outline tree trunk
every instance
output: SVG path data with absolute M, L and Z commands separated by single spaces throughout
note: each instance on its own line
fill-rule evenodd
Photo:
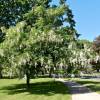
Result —
M 30 74 L 28 73 L 26 73 L 26 80 L 27 88 L 30 88 Z
M 97 72 L 99 72 L 99 69 L 97 69 Z
M 0 68 L 0 80 L 3 76 L 2 75 L 2 68 Z
M 53 70 L 52 66 L 50 69 L 49 75 L 50 79 L 52 76 Z
M 2 73 L 0 71 L 0 80 L 2 77 Z

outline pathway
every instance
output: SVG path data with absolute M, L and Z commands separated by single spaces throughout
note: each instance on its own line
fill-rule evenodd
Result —
M 62 79 L 56 79 L 57 81 L 61 81 L 62 82 L 67 86 L 70 88 L 72 95 L 72 100 L 100 100 L 100 94 L 96 93 L 97 92 L 92 92 L 91 90 L 84 86 L 72 81 L 65 81 Z

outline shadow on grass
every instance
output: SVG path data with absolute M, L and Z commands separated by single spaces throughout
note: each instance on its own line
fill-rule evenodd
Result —
M 3 92 L 8 94 L 9 95 L 17 94 L 21 93 L 25 93 L 25 92 L 29 94 L 34 94 L 41 95 L 42 94 L 50 96 L 56 94 L 69 94 L 68 90 L 67 92 L 68 88 L 66 88 L 63 84 L 63 83 L 52 81 L 48 82 L 50 81 L 46 82 L 39 82 L 30 84 L 30 88 L 28 89 L 26 88 L 26 84 L 15 84 L 10 86 L 2 87 L 0 90 L 4 91 Z
M 89 88 L 94 92 L 100 92 L 100 82 L 93 81 L 89 81 L 83 80 L 84 81 L 80 80 L 82 81 L 77 81 L 78 83 L 84 85 Z

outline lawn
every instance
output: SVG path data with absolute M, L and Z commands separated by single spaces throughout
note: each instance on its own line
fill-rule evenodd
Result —
M 99 80 L 97 79 L 86 79 L 76 78 L 74 79 L 75 78 L 69 80 L 77 81 L 76 82 L 85 86 L 89 88 L 94 92 L 96 92 L 100 94 L 100 78 Z
M 71 100 L 71 96 L 67 87 L 65 87 L 63 83 L 57 82 L 53 80 L 55 79 L 45 78 L 37 78 L 39 79 L 35 79 L 31 80 L 31 84 L 30 89 L 26 89 L 26 87 L 25 80 L 11 79 L 0 79 L 0 100 Z

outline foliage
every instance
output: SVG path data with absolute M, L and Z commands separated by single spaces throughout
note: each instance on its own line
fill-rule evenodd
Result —
M 9 26 L 16 25 L 16 23 L 22 20 L 23 16 L 23 14 L 24 14 L 30 10 L 33 6 L 35 1 L 33 0 L 0 0 L 0 13 L 1 11 L 0 16 L 0 27 L 3 26 L 7 27 L 8 29 Z
M 59 5 L 57 6 L 49 6 L 50 2 L 51 1 L 45 0 L 44 0 L 40 2 L 40 0 L 36 0 L 32 9 L 27 12 L 25 12 L 23 20 L 25 20 L 16 24 L 16 26 L 11 26 L 7 31 L 6 29 L 6 34 L 5 39 L 3 43 L 1 43 L 1 50 L 3 50 L 3 56 L 1 56 L 5 59 L 7 59 L 3 61 L 4 65 L 11 68 L 14 67 L 18 69 L 18 73 L 21 77 L 22 76 L 26 74 L 27 78 L 27 84 L 29 85 L 30 76 L 32 75 L 36 75 L 40 72 L 44 73 L 48 73 L 49 71 L 50 76 L 54 71 L 54 70 L 60 67 L 61 69 L 63 66 L 67 67 L 69 63 L 68 64 L 70 56 L 72 53 L 71 48 L 69 48 L 70 43 L 75 43 L 77 35 L 77 33 L 74 27 L 75 27 L 75 22 L 73 19 L 72 11 L 69 8 L 66 4 L 65 1 Z M 63 26 L 64 23 L 66 23 L 66 26 Z
M 93 59 L 91 60 L 91 64 L 94 70 L 97 70 L 98 73 L 100 69 L 100 58 L 98 59 Z M 99 56 L 94 57 L 97 58 Z
M 99 36 L 96 38 L 95 39 L 93 42 L 93 47 L 94 51 L 97 51 L 95 52 L 100 53 L 100 36 Z
M 95 39 L 93 42 L 93 49 L 95 53 L 95 59 L 92 59 L 91 63 L 94 69 L 97 70 L 98 73 L 100 69 L 100 36 L 99 36 L 96 38 Z
M 71 65 L 69 66 L 74 66 L 68 69 L 70 73 L 75 73 L 73 72 L 78 73 L 80 73 L 78 72 L 83 71 L 84 73 L 84 71 L 88 73 L 90 70 L 91 69 L 92 69 L 91 65 L 91 61 L 95 56 L 95 54 L 93 50 L 92 49 L 92 42 L 91 42 L 87 40 L 77 40 L 77 43 L 75 44 L 73 44 L 73 49 L 74 47 L 73 52 L 73 57 L 72 55 L 70 59 Z

